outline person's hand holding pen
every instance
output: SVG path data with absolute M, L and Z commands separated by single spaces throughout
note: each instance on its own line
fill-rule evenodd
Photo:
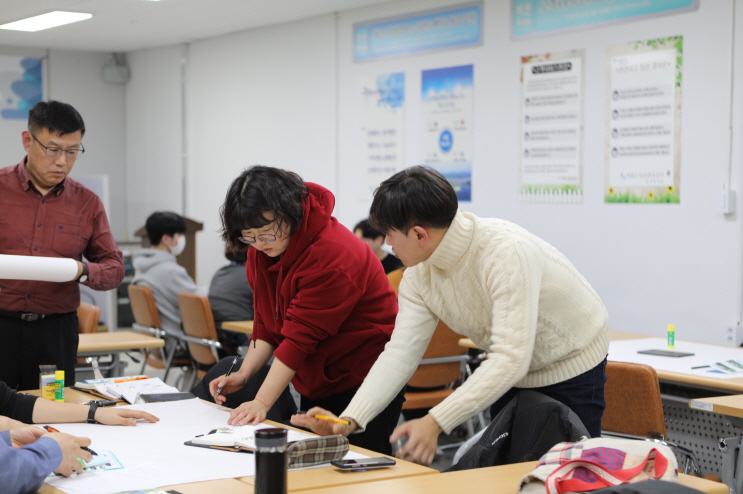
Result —
M 291 417 L 291 423 L 294 425 L 304 427 L 321 436 L 336 435 L 342 435 L 347 436 L 357 429 L 358 426 L 354 420 L 349 418 L 339 418 L 331 412 L 319 407 L 313 407 L 305 413 L 301 411 L 297 414 Z
M 77 437 L 64 433 L 60 432 L 55 428 L 47 426 L 44 427 L 48 432 L 38 428 L 29 426 L 28 429 L 37 429 L 37 431 L 19 431 L 23 436 L 20 440 L 27 440 L 33 435 L 37 437 L 34 441 L 40 437 L 48 437 L 57 442 L 61 450 L 63 459 L 54 471 L 58 474 L 67 477 L 76 472 L 81 474 L 85 465 L 81 462 L 90 462 L 94 453 L 87 447 L 92 443 L 89 438 L 81 437 Z M 11 438 L 16 429 L 11 430 Z
M 221 405 L 226 401 L 225 394 L 230 394 L 240 389 L 246 384 L 247 380 L 240 372 L 233 372 L 237 366 L 238 357 L 235 357 L 227 373 L 212 380 L 209 384 L 210 394 L 213 396 L 216 403 Z

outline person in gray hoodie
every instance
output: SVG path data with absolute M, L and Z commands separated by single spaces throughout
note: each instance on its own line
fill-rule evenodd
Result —
M 147 219 L 145 226 L 151 247 L 139 249 L 132 254 L 132 262 L 135 272 L 132 283 L 149 287 L 153 293 L 163 329 L 170 332 L 182 332 L 178 298 L 179 292 L 186 292 L 206 294 L 206 289 L 198 287 L 185 269 L 177 263 L 176 257 L 182 253 L 186 244 L 186 222 L 181 216 L 173 212 L 154 212 Z

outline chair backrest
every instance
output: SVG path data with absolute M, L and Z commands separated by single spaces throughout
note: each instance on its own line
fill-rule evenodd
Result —
M 100 313 L 100 308 L 89 303 L 81 302 L 77 310 L 77 315 L 79 323 L 78 327 L 79 329 L 79 333 L 93 333 L 97 331 Z
M 658 378 L 655 369 L 647 365 L 642 364 L 608 361 L 606 369 L 607 379 L 604 391 L 606 406 L 602 420 L 602 430 L 631 435 L 649 437 L 660 435 L 666 436 L 666 428 Z
M 183 328 L 186 335 L 198 338 L 207 339 L 217 341 L 218 339 L 216 328 L 208 298 L 206 296 L 193 293 L 183 292 L 178 294 L 178 299 Z M 217 359 L 214 352 L 211 347 L 188 341 L 187 343 L 190 353 L 193 359 L 198 363 L 204 365 L 212 365 L 216 363 Z
M 143 326 L 161 329 L 161 324 L 157 308 L 152 290 L 148 286 L 131 284 L 128 287 L 129 299 L 135 322 Z
M 408 383 L 411 386 L 425 388 L 429 388 L 443 386 L 458 380 L 462 376 L 462 362 L 450 362 L 446 363 L 420 364 Z M 459 346 L 458 340 L 462 337 L 450 329 L 443 321 L 439 322 L 424 354 L 423 359 L 457 356 L 467 353 L 467 348 Z
M 388 279 L 394 291 L 396 296 L 398 295 L 399 285 L 403 277 L 404 272 L 405 268 L 404 267 L 393 271 L 387 274 Z

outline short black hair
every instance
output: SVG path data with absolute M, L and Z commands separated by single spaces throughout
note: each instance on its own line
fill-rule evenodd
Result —
M 155 246 L 160 243 L 163 235 L 173 236 L 177 233 L 186 234 L 186 223 L 183 217 L 174 212 L 164 211 L 159 211 L 151 214 L 146 221 L 145 227 L 151 245 Z
M 260 228 L 272 222 L 264 217 L 264 212 L 271 212 L 278 226 L 290 234 L 298 230 L 303 219 L 304 201 L 308 194 L 308 189 L 302 178 L 294 172 L 266 166 L 253 166 L 242 172 L 231 184 L 220 210 L 222 225 L 222 237 L 232 250 L 240 250 L 243 244 L 238 239 L 241 235 L 241 230 Z
M 28 123 L 28 131 L 35 132 L 46 128 L 50 133 L 62 136 L 68 134 L 80 131 L 83 137 L 85 133 L 85 125 L 81 116 L 74 107 L 66 103 L 52 100 L 46 102 L 40 102 L 33 106 L 29 112 Z
M 429 167 L 421 166 L 413 166 L 399 172 L 386 180 L 375 190 L 369 216 L 371 226 L 386 233 L 394 229 L 405 234 L 415 225 L 429 228 L 448 228 L 455 216 L 458 208 L 458 200 L 451 184 L 441 173 Z
M 357 230 L 361 230 L 362 236 L 364 238 L 370 239 L 374 240 L 381 236 L 383 239 L 387 236 L 384 233 L 372 227 L 368 219 L 360 221 L 353 229 L 354 234 Z

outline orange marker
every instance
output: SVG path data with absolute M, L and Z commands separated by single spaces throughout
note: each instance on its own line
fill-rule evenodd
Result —
M 132 381 L 149 379 L 149 377 L 145 376 L 141 376 L 137 377 L 128 378 L 116 380 L 115 379 L 114 383 L 120 383 Z
M 324 415 L 318 414 L 311 416 L 314 418 L 318 419 L 335 423 L 338 423 L 346 425 L 350 425 L 350 422 L 346 420 L 331 417 Z

